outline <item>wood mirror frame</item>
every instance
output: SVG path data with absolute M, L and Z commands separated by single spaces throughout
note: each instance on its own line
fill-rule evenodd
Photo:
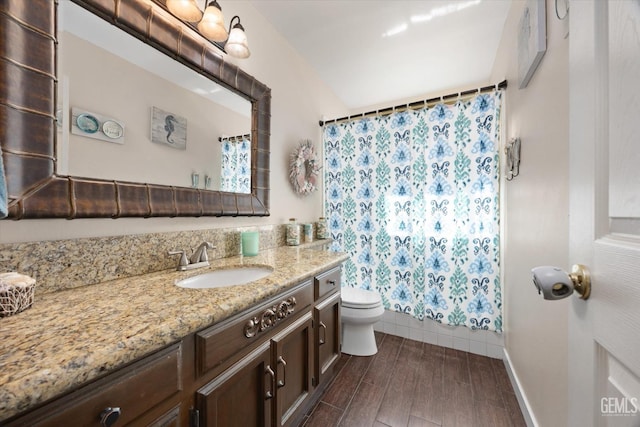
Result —
M 4 162 L 8 196 L 9 218 L 16 219 L 40 218 L 91 218 L 205 216 L 269 216 L 270 109 L 271 93 L 269 88 L 233 64 L 227 63 L 219 50 L 190 27 L 175 18 L 158 5 L 147 0 L 71 0 L 178 61 L 250 100 L 252 104 L 251 132 L 252 138 L 251 163 L 251 194 L 242 194 L 189 188 L 55 175 L 56 149 L 56 98 L 57 0 L 2 0 L 0 4 L 0 142 Z

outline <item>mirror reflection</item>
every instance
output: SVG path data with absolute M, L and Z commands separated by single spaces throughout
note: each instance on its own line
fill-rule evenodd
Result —
M 57 174 L 102 179 L 190 187 L 250 194 L 251 163 L 250 156 L 251 103 L 246 99 L 217 84 L 113 26 L 69 1 L 60 1 L 58 71 L 59 76 Z

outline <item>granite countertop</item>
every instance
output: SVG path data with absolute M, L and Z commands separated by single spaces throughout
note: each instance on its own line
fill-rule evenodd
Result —
M 237 256 L 210 261 L 212 266 L 184 272 L 168 270 L 37 296 L 34 305 L 29 309 L 16 315 L 0 319 L 0 421 L 10 417 L 176 341 L 194 332 L 225 319 L 291 287 L 304 279 L 340 264 L 348 258 L 347 254 L 330 252 L 314 246 L 285 247 L 266 250 L 254 257 Z M 273 267 L 274 272 L 265 278 L 245 285 L 213 289 L 185 289 L 173 285 L 178 280 L 213 270 L 238 265 L 267 265 Z

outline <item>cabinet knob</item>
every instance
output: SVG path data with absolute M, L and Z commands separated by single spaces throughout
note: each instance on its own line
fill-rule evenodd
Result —
M 103 410 L 99 416 L 101 426 L 106 427 L 110 427 L 114 425 L 120 417 L 121 413 L 121 409 L 118 407 L 110 408 L 112 407 L 108 407 Z
M 335 287 L 336 285 L 336 281 L 332 280 L 329 280 L 327 283 L 332 286 Z

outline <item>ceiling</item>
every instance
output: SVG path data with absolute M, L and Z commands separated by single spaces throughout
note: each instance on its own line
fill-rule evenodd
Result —
M 471 88 L 479 84 L 492 84 L 489 80 L 511 0 L 253 0 L 252 4 L 317 72 L 320 77 L 349 108 L 355 110 L 374 105 L 390 105 L 395 101 L 440 93 L 447 94 L 446 90 Z

